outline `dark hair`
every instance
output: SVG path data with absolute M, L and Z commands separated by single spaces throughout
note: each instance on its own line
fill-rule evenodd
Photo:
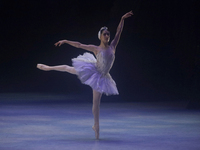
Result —
M 104 26 L 104 28 L 103 26 L 100 30 L 101 35 L 104 30 L 108 30 L 108 28 Z
M 100 40 L 100 36 L 104 30 L 108 30 L 109 29 L 105 26 L 101 28 L 98 33 L 98 37 Z

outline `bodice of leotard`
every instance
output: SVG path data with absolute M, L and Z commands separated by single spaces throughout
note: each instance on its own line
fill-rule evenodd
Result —
M 96 57 L 97 59 L 97 61 L 96 66 L 99 72 L 101 72 L 102 75 L 107 75 L 105 74 L 109 73 L 110 69 L 111 69 L 115 59 L 115 57 L 114 53 L 112 49 L 107 49 L 109 50 L 102 50 L 98 53 Z

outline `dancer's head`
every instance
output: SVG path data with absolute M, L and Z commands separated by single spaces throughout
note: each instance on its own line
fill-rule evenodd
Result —
M 107 26 L 106 28 L 105 26 L 101 28 L 98 33 L 98 37 L 101 41 L 105 42 L 109 42 L 110 38 L 110 31 L 109 33 Z

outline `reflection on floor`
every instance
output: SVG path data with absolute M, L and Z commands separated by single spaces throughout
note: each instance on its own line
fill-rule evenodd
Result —
M 0 106 L 0 149 L 5 150 L 58 150 L 79 150 L 77 149 L 86 150 L 139 150 L 170 150 L 174 149 L 189 150 L 195 150 L 200 149 L 200 112 L 196 110 L 187 110 L 184 103 L 164 102 L 160 103 L 156 102 L 136 103 L 101 103 L 100 122 L 100 140 L 96 141 L 92 128 L 93 122 L 92 109 L 92 103 L 88 102 L 84 103 L 79 103 L 75 101 L 72 103 L 68 102 L 64 103 L 17 103 L 20 99 L 20 96 L 16 97 L 12 96 L 1 96 L 1 100 L 3 98 L 12 101 L 16 98 L 16 102 L 7 104 L 3 103 Z M 40 97 L 37 96 L 32 99 L 35 100 Z M 21 97 L 21 99 L 25 99 L 28 97 Z M 73 96 L 68 98 L 73 100 Z

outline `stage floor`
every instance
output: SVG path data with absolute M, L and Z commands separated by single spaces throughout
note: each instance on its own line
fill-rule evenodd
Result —
M 0 104 L 0 149 L 3 150 L 80 150 L 161 150 L 200 150 L 200 111 L 196 110 L 189 110 L 185 109 L 185 104 L 181 103 L 167 102 L 157 103 L 159 102 L 127 103 L 102 103 L 100 113 L 100 140 L 95 140 L 95 136 L 92 127 L 93 123 L 92 106 L 92 102 L 80 103 L 48 103 L 26 104 Z

